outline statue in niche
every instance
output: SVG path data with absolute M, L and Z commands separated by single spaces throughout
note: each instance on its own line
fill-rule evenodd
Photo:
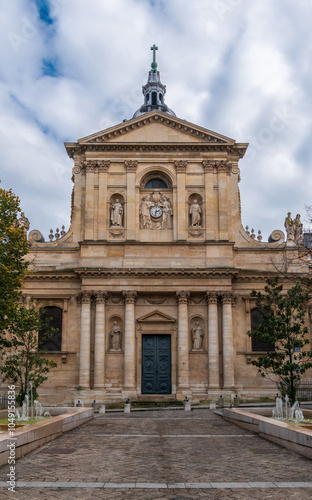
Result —
M 123 208 L 117 197 L 115 203 L 111 204 L 111 218 L 110 216 L 111 222 L 111 226 L 122 226 L 123 210 Z
M 195 324 L 191 330 L 192 342 L 192 349 L 195 350 L 202 350 L 203 338 L 204 333 L 198 321 L 196 321 Z
M 191 224 L 192 227 L 197 227 L 201 226 L 201 209 L 198 203 L 197 204 L 197 199 L 194 199 L 194 200 L 190 208 Z
M 121 349 L 121 330 L 119 326 L 116 321 L 115 321 L 109 333 L 109 350 L 120 351 Z
M 148 229 L 151 227 L 151 223 L 150 208 L 152 206 L 152 202 L 150 201 L 148 196 L 144 196 L 142 199 L 142 202 L 140 206 L 140 225 L 141 229 Z

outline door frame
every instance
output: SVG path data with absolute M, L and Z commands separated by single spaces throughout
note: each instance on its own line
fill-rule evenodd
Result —
M 171 397 L 176 395 L 177 385 L 177 356 L 176 352 L 177 346 L 177 332 L 174 328 L 169 330 L 166 324 L 167 328 L 160 331 L 156 329 L 154 324 L 154 328 L 149 331 L 144 330 L 137 331 L 137 378 L 136 376 L 137 384 L 137 394 L 141 396 L 156 397 L 171 396 Z M 149 334 L 154 335 L 161 335 L 163 334 L 171 336 L 171 394 L 163 395 L 142 394 L 142 334 L 147 335 Z
M 151 335 L 155 338 L 155 346 L 159 347 L 158 344 L 159 338 L 163 337 L 162 336 L 162 335 L 166 335 L 166 337 L 170 339 L 170 345 L 169 349 L 170 359 L 170 392 L 166 393 L 154 392 L 156 393 L 144 393 L 144 396 L 168 396 L 172 394 L 172 335 L 170 334 L 161 334 L 155 333 L 155 334 L 142 334 L 142 354 L 143 352 L 143 335 L 146 339 L 147 338 Z M 141 363 L 141 391 L 143 396 L 143 386 L 142 388 L 143 380 L 143 363 Z M 157 348 L 155 355 L 158 357 L 158 350 Z

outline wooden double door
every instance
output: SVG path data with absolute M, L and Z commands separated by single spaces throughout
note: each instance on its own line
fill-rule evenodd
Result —
M 142 394 L 171 394 L 171 335 L 167 334 L 147 334 L 142 336 Z

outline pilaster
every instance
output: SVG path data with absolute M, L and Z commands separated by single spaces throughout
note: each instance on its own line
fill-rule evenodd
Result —
M 135 190 L 135 178 L 138 162 L 130 160 L 131 161 L 125 161 L 125 166 L 127 174 L 127 202 L 126 200 L 127 206 L 127 223 L 126 221 L 127 229 L 127 240 L 135 240 L 136 228 L 136 205 L 135 200 L 136 202 L 135 195 L 136 191 Z
M 91 336 L 91 307 L 92 293 L 88 291 L 83 291 L 78 298 L 81 302 L 81 321 L 80 344 L 79 372 L 79 385 L 81 389 L 90 389 L 90 360 L 91 352 L 90 354 Z
M 218 294 L 215 292 L 207 292 L 206 297 L 208 305 L 208 381 L 210 389 L 220 389 L 220 383 L 219 350 L 219 342 L 218 319 Z
M 176 211 L 177 225 L 177 240 L 186 240 L 186 219 L 185 215 L 186 191 L 186 179 L 187 161 L 175 161 L 175 166 L 177 174 L 177 207 Z
M 190 296 L 190 292 L 185 290 L 176 292 L 176 297 L 178 305 L 178 384 L 177 391 L 179 396 L 186 395 L 189 391 L 189 346 L 188 323 L 188 303 Z
M 107 296 L 107 291 L 98 291 L 95 296 L 96 304 L 95 332 L 94 362 L 94 388 L 104 389 L 105 385 L 105 304 Z
M 235 302 L 235 295 L 231 292 L 223 292 L 221 296 L 222 302 L 223 343 L 223 387 L 226 389 L 234 389 L 234 352 L 233 337 L 232 314 L 232 306 Z
M 137 291 L 123 291 L 122 293 L 125 303 L 125 330 L 124 353 L 124 388 L 123 395 L 129 397 L 136 394 L 136 390 L 135 385 L 136 381 L 135 370 L 135 306 L 137 295 Z

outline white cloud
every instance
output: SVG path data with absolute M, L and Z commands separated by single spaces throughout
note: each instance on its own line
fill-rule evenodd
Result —
M 33 0 L 17 0 L 2 3 L 0 66 L 0 144 L 2 153 L 1 172 L 2 186 L 13 188 L 21 198 L 23 208 L 30 220 L 32 229 L 38 228 L 47 236 L 50 228 L 69 224 L 72 162 L 67 156 L 63 144 L 110 126 L 130 117 L 142 103 L 141 86 L 145 83 L 151 60 L 150 46 L 155 43 L 160 47 L 157 55 L 162 80 L 167 86 L 167 103 L 180 117 L 235 139 L 239 142 L 250 142 L 250 151 L 242 161 L 242 206 L 244 223 L 256 229 L 261 228 L 265 237 L 275 228 L 282 228 L 286 212 L 303 212 L 304 203 L 311 203 L 312 182 L 309 169 L 312 153 L 309 138 L 311 134 L 311 79 L 310 58 L 312 43 L 310 24 L 312 5 L 305 0 L 256 0 L 252 2 L 245 0 L 173 0 L 167 1 L 127 0 L 104 1 L 100 0 L 50 0 L 52 25 L 40 20 Z

